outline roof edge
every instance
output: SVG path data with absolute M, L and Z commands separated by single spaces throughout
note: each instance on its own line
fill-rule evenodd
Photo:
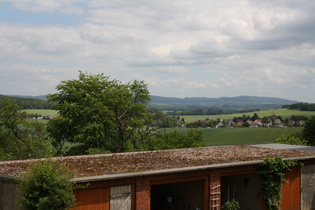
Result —
M 234 162 L 230 163 L 216 164 L 211 165 L 195 166 L 180 168 L 165 169 L 150 171 L 135 172 L 119 174 L 101 175 L 97 176 L 83 177 L 74 178 L 69 181 L 79 183 L 107 180 L 118 179 L 135 177 L 148 176 L 160 174 L 178 173 L 185 172 L 200 170 L 214 169 L 218 168 L 233 167 L 242 166 L 253 165 L 257 165 L 263 162 L 263 160 L 251 160 L 253 161 Z M 303 161 L 301 160 L 315 159 L 315 156 L 305 156 L 303 157 L 296 157 L 284 158 L 282 159 L 288 160 Z

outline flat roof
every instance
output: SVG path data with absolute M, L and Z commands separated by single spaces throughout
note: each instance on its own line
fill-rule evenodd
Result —
M 224 167 L 234 166 L 244 164 L 256 164 L 264 158 L 269 157 L 279 157 L 295 159 L 315 158 L 315 151 L 308 151 L 284 149 L 280 149 L 268 148 L 257 145 L 233 145 L 229 146 L 217 146 L 193 148 L 168 150 L 164 150 L 140 152 L 116 153 L 108 154 L 90 155 L 53 158 L 55 160 L 59 160 L 67 165 L 70 170 L 75 171 L 75 179 L 80 180 L 88 178 L 93 179 L 97 177 L 110 178 L 116 177 L 136 176 L 170 172 L 193 170 L 198 170 L 207 168 Z M 19 176 L 28 171 L 29 163 L 40 160 L 30 160 L 4 161 L 0 162 L 0 175 L 11 176 Z
M 251 146 L 253 146 L 265 148 L 278 149 L 294 150 L 311 151 L 315 151 L 315 146 L 296 145 L 284 144 L 276 143 L 272 143 L 270 144 L 256 144 Z

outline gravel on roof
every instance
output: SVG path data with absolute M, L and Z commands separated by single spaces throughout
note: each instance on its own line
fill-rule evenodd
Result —
M 315 151 L 304 151 L 282 150 L 256 147 L 248 145 L 234 145 L 232 146 L 219 146 L 192 148 L 169 150 L 164 150 L 140 152 L 117 153 L 96 155 L 74 156 L 55 158 L 66 164 L 71 171 L 75 171 L 75 177 L 84 177 L 104 175 L 118 174 L 168 169 L 189 167 L 228 163 L 246 161 L 261 160 L 266 157 L 277 157 L 290 158 L 308 156 L 315 156 Z M 0 162 L 0 174 L 10 176 L 20 176 L 26 173 L 30 163 L 38 160 L 20 160 L 18 161 L 4 161 Z

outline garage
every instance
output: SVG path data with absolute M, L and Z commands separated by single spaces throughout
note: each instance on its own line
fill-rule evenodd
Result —
M 188 209 L 204 209 L 205 201 L 205 179 L 198 179 L 200 180 L 183 181 L 170 183 L 156 184 L 151 185 L 151 210 L 168 210 L 179 209 L 183 210 Z
M 221 201 L 222 205 L 227 201 L 234 199 L 239 203 L 241 209 L 252 210 L 263 209 L 263 198 L 259 195 L 261 184 L 259 174 L 255 173 L 248 174 L 243 174 L 227 176 L 221 176 Z

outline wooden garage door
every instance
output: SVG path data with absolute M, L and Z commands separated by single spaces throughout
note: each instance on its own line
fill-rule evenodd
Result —
M 74 195 L 75 194 L 77 202 L 79 203 L 76 209 L 81 210 L 109 210 L 109 188 L 93 188 L 91 189 L 84 189 L 75 191 Z
M 300 167 L 294 167 L 291 171 L 287 171 L 285 177 L 287 181 L 287 182 L 284 183 L 282 190 L 281 209 L 288 210 L 299 210 L 300 208 L 301 203 L 300 194 L 301 189 L 300 186 Z
M 123 186 L 115 186 L 110 188 L 110 210 L 131 210 L 132 204 L 132 189 L 131 185 L 127 185 Z

